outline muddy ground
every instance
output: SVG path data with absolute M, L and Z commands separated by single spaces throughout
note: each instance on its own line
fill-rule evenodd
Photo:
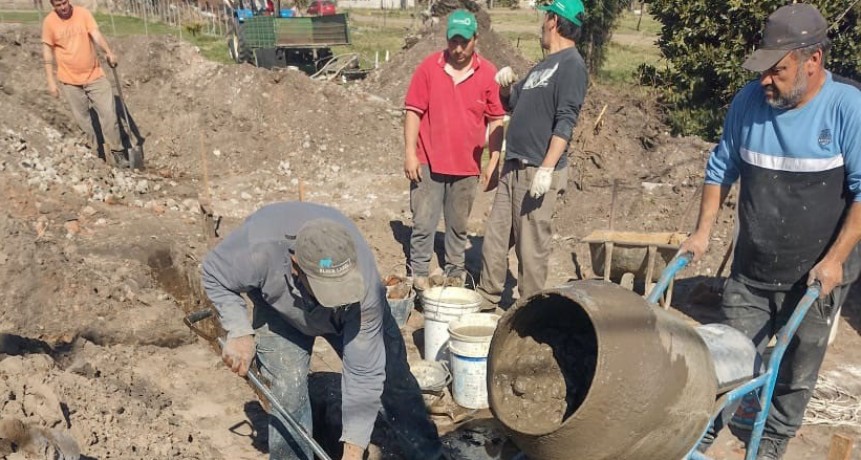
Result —
M 20 439 L 10 421 L 20 422 L 33 436 L 34 442 L 0 442 L 0 457 L 19 460 L 45 458 L 45 438 L 73 439 L 84 459 L 266 459 L 265 412 L 244 382 L 225 370 L 211 346 L 191 333 L 181 320 L 184 313 L 201 307 L 197 266 L 210 245 L 197 210 L 200 199 L 210 199 L 223 234 L 264 203 L 297 198 L 302 187 L 306 200 L 337 206 L 356 221 L 374 249 L 382 273 L 401 271 L 410 225 L 407 182 L 402 173 L 401 99 L 415 64 L 427 53 L 442 47 L 439 31 L 425 33 L 418 43 L 361 84 L 347 87 L 313 81 L 303 74 L 208 62 L 193 47 L 169 37 L 115 39 L 113 44 L 121 60 L 121 82 L 135 123 L 145 138 L 146 171 L 113 170 L 94 156 L 62 100 L 52 99 L 45 90 L 38 28 L 0 23 L 0 267 L 0 421 L 0 438 Z M 711 145 L 697 138 L 674 138 L 667 133 L 654 98 L 641 88 L 606 87 L 593 82 L 572 145 L 572 172 L 567 192 L 558 208 L 549 284 L 592 276 L 589 247 L 580 239 L 613 223 L 614 229 L 634 231 L 688 231 L 692 224 L 703 165 Z M 721 214 L 709 257 L 684 272 L 676 288 L 675 304 L 692 318 L 707 322 L 719 299 L 715 275 L 731 236 L 733 201 Z M 487 413 L 451 412 L 435 419 L 454 445 L 457 459 L 480 455 L 509 459 L 513 450 Z M 824 371 L 861 396 L 861 304 L 857 288 L 839 320 L 840 333 L 828 356 Z M 858 427 L 805 426 L 791 446 L 787 459 L 824 458 L 832 432 L 858 438 Z M 469 269 L 477 274 L 483 226 L 493 194 L 480 194 L 470 221 Z M 486 32 L 480 50 L 496 63 L 524 69 L 530 64 L 500 38 Z M 341 368 L 330 348 L 319 346 L 312 361 L 322 383 Z M 399 458 L 382 426 L 375 437 L 374 458 Z M 412 357 L 418 358 L 421 318 L 415 314 L 404 331 Z M 319 385 L 317 412 L 331 421 L 332 385 Z M 726 434 L 715 450 L 716 458 L 740 459 L 738 444 Z

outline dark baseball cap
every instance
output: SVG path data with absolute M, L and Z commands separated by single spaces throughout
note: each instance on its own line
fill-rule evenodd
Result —
M 325 307 L 336 307 L 358 302 L 364 297 L 364 280 L 358 267 L 356 246 L 353 238 L 342 224 L 327 219 L 314 219 L 303 225 L 296 237 L 294 252 L 299 267 L 305 274 L 310 285 L 308 286 L 319 303 Z
M 764 72 L 771 68 L 793 50 L 821 43 L 826 40 L 828 24 L 817 8 L 809 4 L 801 3 L 796 3 L 781 7 L 768 17 L 763 33 L 763 37 L 759 46 L 746 60 L 742 65 L 745 69 L 757 72 Z

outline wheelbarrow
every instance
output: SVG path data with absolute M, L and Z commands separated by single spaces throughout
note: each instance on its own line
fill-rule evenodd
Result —
M 687 237 L 684 233 L 661 232 L 634 232 L 607 230 L 596 230 L 585 237 L 581 242 L 588 243 L 592 268 L 595 275 L 607 281 L 613 281 L 631 290 L 635 279 L 642 279 L 647 293 L 657 277 L 678 252 L 680 243 Z M 672 278 L 668 287 L 661 292 L 666 291 L 666 295 L 660 303 L 665 309 L 669 307 L 672 296 Z
M 331 460 L 331 458 L 325 451 L 307 432 L 301 424 L 280 404 L 271 391 L 262 381 L 257 371 L 253 369 L 249 369 L 246 377 L 256 391 L 264 396 L 272 410 L 282 417 L 287 423 L 289 431 L 297 438 L 311 448 L 317 457 L 322 460 Z M 213 315 L 212 309 L 204 309 L 190 314 L 184 318 L 184 323 L 197 333 L 195 324 Z M 225 342 L 223 338 L 218 337 L 217 342 L 219 349 L 223 349 Z
M 776 334 L 776 344 L 772 350 L 765 371 L 761 374 L 725 393 L 717 400 L 708 427 L 712 425 L 717 417 L 727 408 L 736 406 L 747 395 L 752 393 L 757 395 L 760 409 L 753 422 L 749 439 L 747 443 L 745 460 L 755 460 L 759 449 L 767 417 L 770 411 L 771 402 L 781 361 L 803 318 L 819 296 L 822 284 L 816 280 L 807 290 L 785 326 Z M 650 303 L 656 303 L 675 275 L 691 261 L 691 253 L 677 255 L 669 264 L 647 299 Z M 691 460 L 711 460 L 711 458 L 697 451 L 698 444 L 691 449 L 685 458 Z

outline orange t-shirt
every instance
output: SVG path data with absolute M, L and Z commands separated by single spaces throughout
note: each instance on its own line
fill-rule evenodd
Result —
M 60 82 L 73 85 L 84 85 L 104 76 L 96 54 L 94 45 L 89 34 L 93 31 L 97 31 L 98 27 L 91 13 L 85 8 L 74 5 L 71 17 L 67 20 L 63 20 L 53 11 L 44 19 L 42 31 L 42 42 L 53 48 L 57 67 L 57 78 Z

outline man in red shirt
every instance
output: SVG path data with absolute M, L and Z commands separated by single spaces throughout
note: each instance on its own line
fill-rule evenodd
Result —
M 466 10 L 456 10 L 449 15 L 447 27 L 448 49 L 430 55 L 420 64 L 413 76 L 405 100 L 406 111 L 404 128 L 405 148 L 404 172 L 410 181 L 410 202 L 413 215 L 413 227 L 410 244 L 410 263 L 416 289 L 427 289 L 430 262 L 433 251 L 434 236 L 441 213 L 445 220 L 445 269 L 448 276 L 463 279 L 468 217 L 476 194 L 478 181 L 486 192 L 495 188 L 498 177 L 498 164 L 503 135 L 503 117 L 505 113 L 499 98 L 499 88 L 495 80 L 496 67 L 476 53 L 477 23 L 475 16 Z M 482 172 L 481 161 L 486 143 L 489 151 L 489 161 Z

